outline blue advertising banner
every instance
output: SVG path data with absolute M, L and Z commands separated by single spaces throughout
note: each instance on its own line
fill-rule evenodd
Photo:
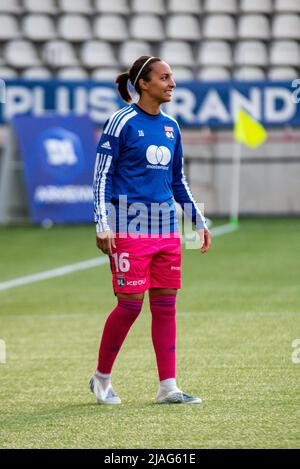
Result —
M 25 180 L 28 193 L 31 218 L 36 223 L 74 223 L 93 222 L 93 198 L 92 183 L 95 159 L 96 138 L 94 125 L 88 116 L 74 117 L 63 117 L 54 115 L 41 117 L 27 116 L 15 116 L 12 121 L 13 126 L 24 163 Z
M 205 82 L 195 81 L 178 83 L 172 102 L 165 105 L 165 111 L 178 120 L 180 125 L 184 127 L 194 127 L 208 126 L 222 128 L 232 127 L 235 114 L 238 108 L 243 108 L 265 126 L 300 125 L 300 78 L 290 82 L 239 82 L 235 81 L 227 82 Z M 95 124 L 102 126 L 112 113 L 125 105 L 119 96 L 113 83 L 109 82 L 75 81 L 71 82 L 54 80 L 46 81 L 19 80 L 7 80 L 5 84 L 4 102 L 0 107 L 0 124 L 9 121 L 16 115 L 26 115 L 43 116 L 53 112 L 59 115 L 88 115 Z

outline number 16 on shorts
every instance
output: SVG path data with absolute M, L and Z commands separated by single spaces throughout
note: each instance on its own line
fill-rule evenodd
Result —
M 129 271 L 130 267 L 130 263 L 128 259 L 129 255 L 129 253 L 124 252 L 119 254 L 117 253 L 112 254 L 113 259 L 114 259 L 116 270 L 117 273 L 121 272 L 124 273 Z

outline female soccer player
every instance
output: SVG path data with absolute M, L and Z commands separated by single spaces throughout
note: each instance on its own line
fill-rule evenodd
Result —
M 174 199 L 181 205 L 185 212 L 195 224 L 203 242 L 201 252 L 207 252 L 211 242 L 211 236 L 201 212 L 198 208 L 184 176 L 180 130 L 176 121 L 160 109 L 161 104 L 171 101 L 175 83 L 169 65 L 158 57 L 143 56 L 136 60 L 129 71 L 119 75 L 116 80 L 118 90 L 124 101 L 131 104 L 113 114 L 105 125 L 98 145 L 94 179 L 94 207 L 96 227 L 96 241 L 98 248 L 110 258 L 114 292 L 118 299 L 118 303 L 106 320 L 100 345 L 97 368 L 89 383 L 90 390 L 94 393 L 98 403 L 107 404 L 119 404 L 121 400 L 111 386 L 111 375 L 113 364 L 129 330 L 141 311 L 145 292 L 149 289 L 149 298 L 152 317 L 152 339 L 155 352 L 160 383 L 156 399 L 158 403 L 201 403 L 201 399 L 182 392 L 176 385 L 176 295 L 181 279 L 181 245 L 174 203 Z M 140 97 L 138 103 L 133 103 L 128 88 L 128 79 Z

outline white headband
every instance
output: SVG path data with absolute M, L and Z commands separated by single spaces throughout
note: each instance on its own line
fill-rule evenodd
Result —
M 155 57 L 152 57 L 148 58 L 144 64 L 143 64 L 138 73 L 133 84 L 133 86 L 134 88 L 140 75 L 142 71 L 149 61 L 153 59 Z

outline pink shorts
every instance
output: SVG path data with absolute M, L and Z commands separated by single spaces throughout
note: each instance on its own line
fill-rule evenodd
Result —
M 116 236 L 115 242 L 116 246 L 110 259 L 111 270 L 113 277 L 112 281 L 115 294 L 120 293 L 130 294 L 143 292 L 151 288 L 168 288 L 179 289 L 181 286 L 181 242 L 179 233 L 170 233 L 167 238 L 166 235 L 156 235 L 156 237 L 150 237 L 151 235 L 133 238 L 129 236 L 125 237 Z

